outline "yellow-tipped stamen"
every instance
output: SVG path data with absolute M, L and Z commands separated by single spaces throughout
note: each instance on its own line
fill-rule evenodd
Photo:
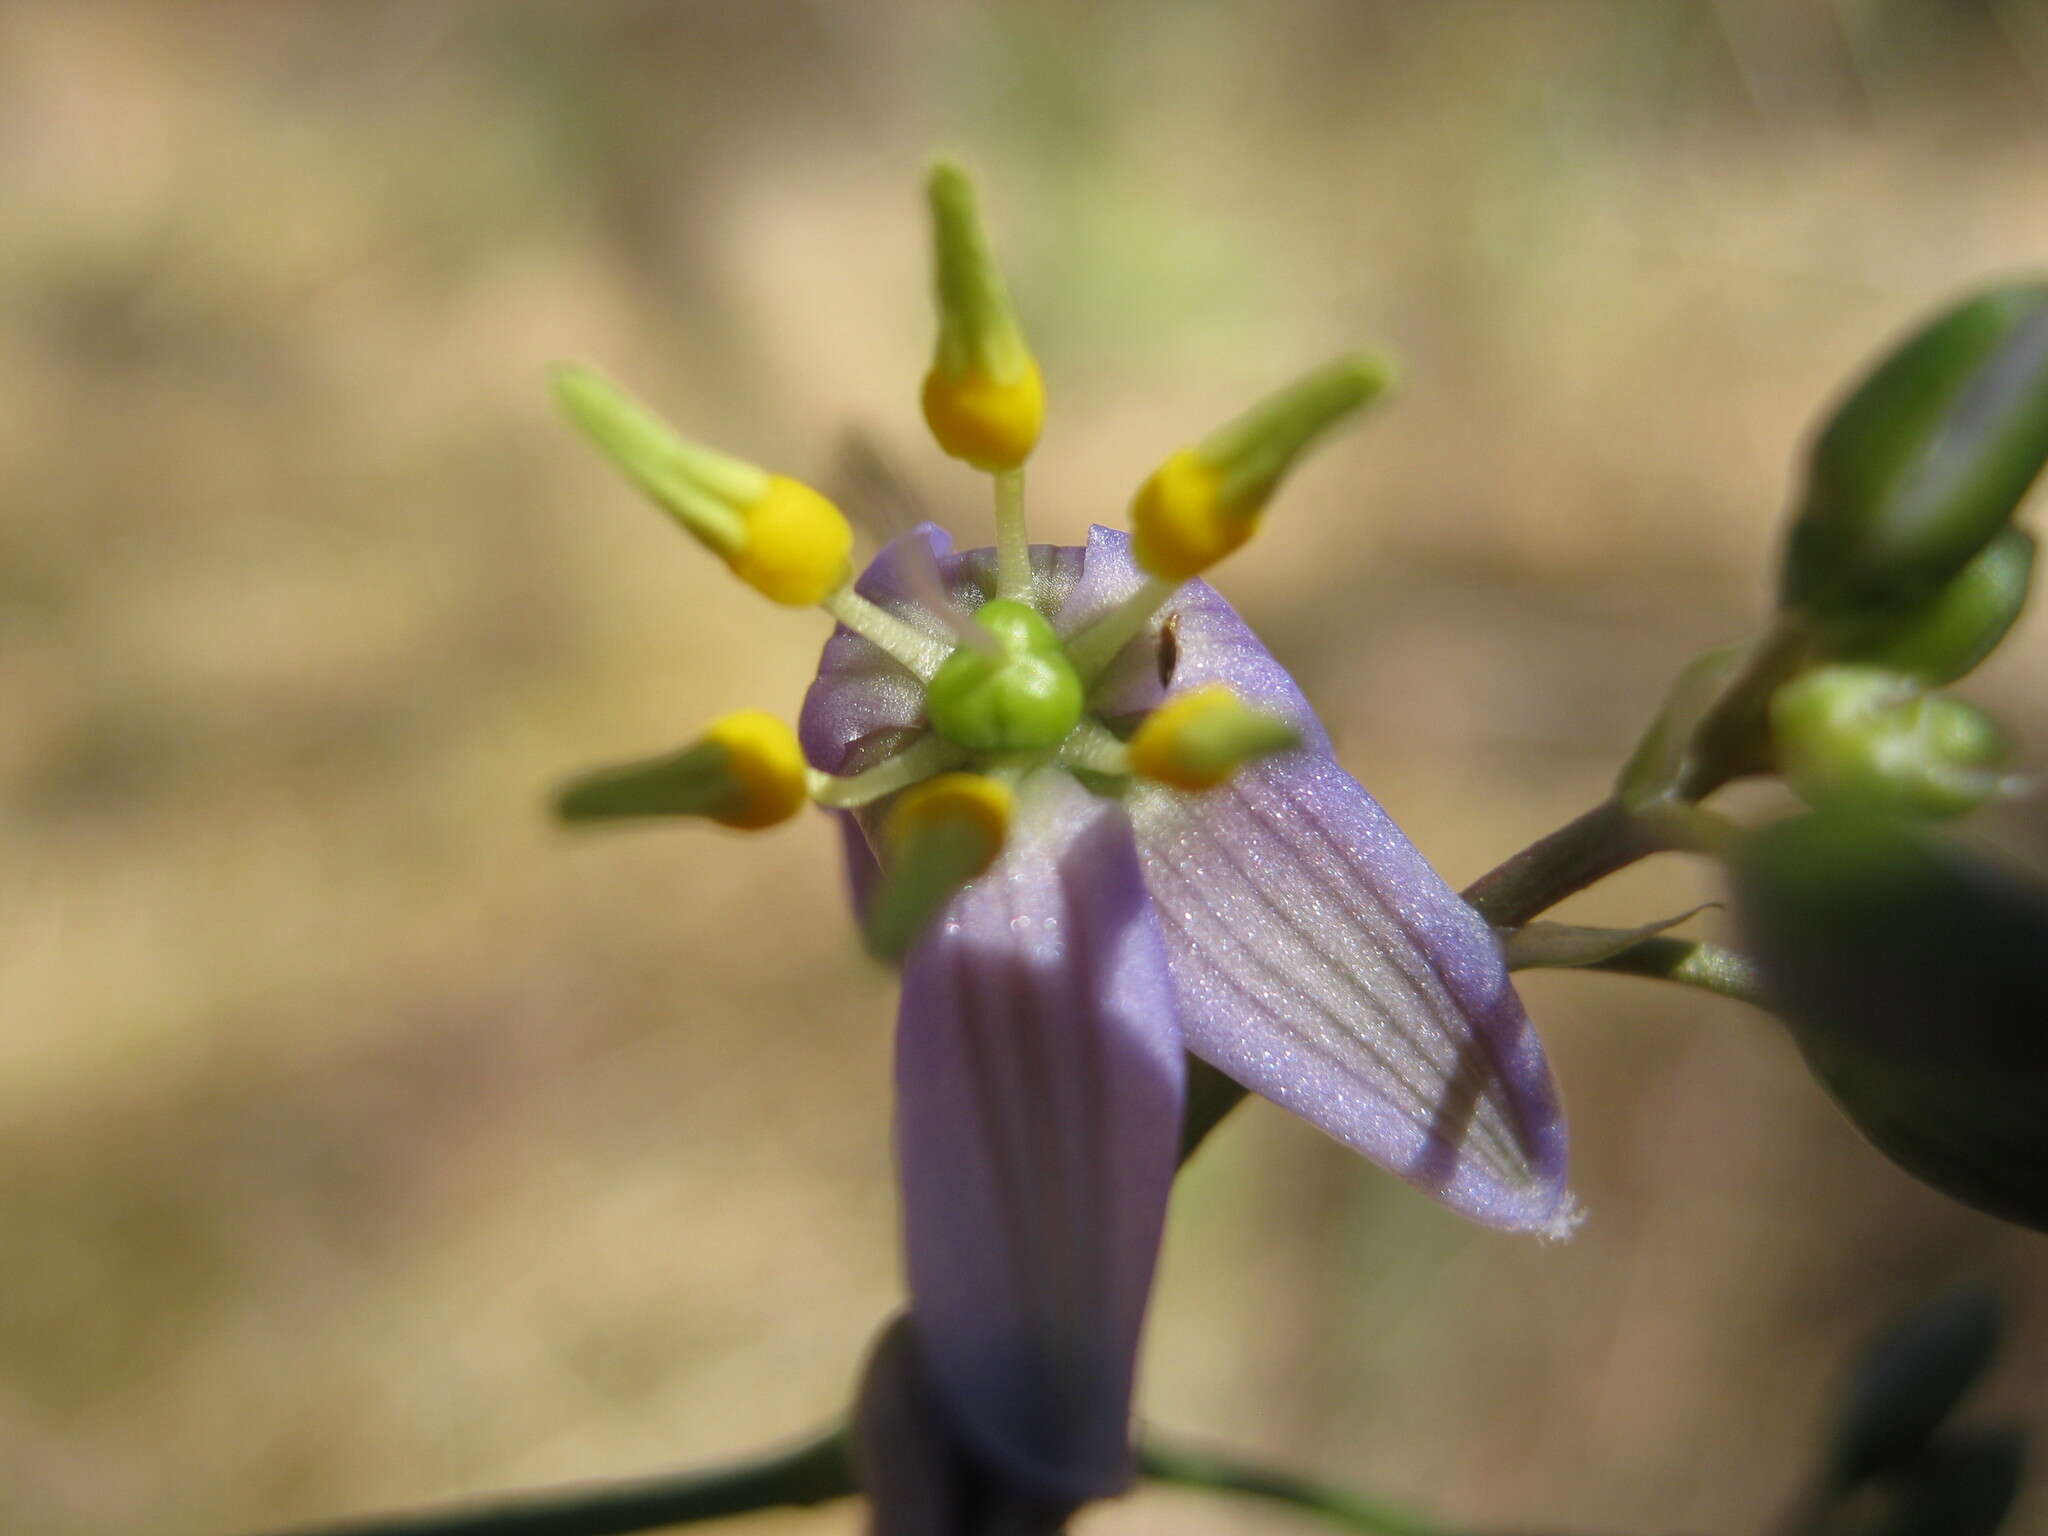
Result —
M 935 735 L 925 735 L 892 757 L 857 774 L 841 777 L 812 770 L 809 776 L 811 798 L 820 805 L 832 809 L 858 809 L 966 762 L 970 754 L 964 749 Z
M 787 724 L 765 712 L 744 709 L 716 720 L 697 742 L 679 752 L 597 771 L 572 782 L 557 798 L 558 813 L 566 820 L 577 822 L 676 816 L 702 816 L 733 828 L 756 830 L 788 820 L 808 801 L 808 772 L 795 734 Z
M 1228 687 L 1215 683 L 1178 695 L 1151 712 L 1127 744 L 1131 773 L 1184 791 L 1199 792 L 1221 784 L 1248 762 L 1300 746 L 1300 730 L 1282 718 L 1247 706 Z
M 957 771 L 932 778 L 904 792 L 882 825 L 883 875 L 868 911 L 867 940 L 871 952 L 892 961 L 903 955 L 961 887 L 984 872 L 1001 853 L 1015 809 L 1015 793 L 999 778 Z
M 933 227 L 939 331 L 934 360 L 923 389 L 923 409 L 932 433 L 946 453 L 990 472 L 1018 469 L 1035 446 L 1043 421 L 1043 386 L 1038 366 L 1025 342 L 980 219 L 971 182 L 959 167 L 944 162 L 933 167 L 927 187 Z
M 1300 457 L 1321 437 L 1384 391 L 1392 379 L 1390 365 L 1374 355 L 1359 354 L 1328 364 L 1272 395 L 1195 446 L 1172 454 L 1139 490 L 1130 512 L 1134 560 L 1148 574 L 1177 582 L 1200 574 L 1250 539 L 1273 492 Z
M 776 602 L 795 607 L 817 605 L 848 582 L 853 531 L 842 513 L 814 489 L 677 437 L 652 411 L 594 369 L 578 365 L 559 368 L 553 376 L 554 391 L 565 412 L 621 471 L 750 586 Z
M 922 681 L 929 681 L 950 653 L 946 643 L 888 612 L 846 586 L 828 596 L 819 605 L 838 622 L 876 646 Z

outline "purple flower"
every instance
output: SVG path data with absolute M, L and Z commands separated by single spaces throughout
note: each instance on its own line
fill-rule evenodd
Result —
M 1071 1504 L 1117 1492 L 1128 1479 L 1132 1374 L 1178 1147 L 1185 1048 L 1469 1216 L 1490 1225 L 1556 1234 L 1569 1226 L 1562 1124 L 1541 1048 L 1507 977 L 1495 938 L 1334 759 L 1318 720 L 1293 682 L 1212 587 L 1188 581 L 1101 674 L 1089 706 L 1114 735 L 1171 698 L 1217 682 L 1298 728 L 1301 748 L 1246 765 L 1221 787 L 1198 794 L 1133 779 L 1121 795 L 1094 792 L 1061 766 L 1041 765 L 1021 779 L 1011 833 L 997 861 L 953 897 L 908 955 L 898 1033 L 896 1123 L 914 1330 L 931 1388 L 972 1453 L 1021 1490 Z M 827 645 L 799 727 L 808 760 L 827 774 L 864 770 L 926 729 L 922 691 L 881 649 L 843 627 Z M 994 593 L 993 551 L 953 555 L 945 533 L 926 525 L 884 549 L 857 584 L 860 595 L 936 638 L 949 632 L 914 572 L 933 561 L 963 614 Z M 1033 594 L 1064 641 L 1130 600 L 1145 582 L 1123 534 L 1096 527 L 1086 549 L 1033 548 Z M 872 890 L 875 863 L 866 838 L 848 839 L 853 889 Z
M 754 710 L 725 717 L 685 751 L 584 778 L 560 802 L 571 820 L 696 813 L 744 829 L 777 824 L 815 800 L 840 818 L 855 905 L 873 951 L 904 963 L 895 1118 L 912 1309 L 876 1351 L 859 1410 L 865 1481 L 890 1535 L 1055 1531 L 1071 1510 L 1127 1484 L 1135 1365 L 1179 1144 L 1188 1052 L 1484 1224 L 1556 1235 L 1570 1226 L 1561 1122 L 1547 1067 L 1492 935 L 1334 758 L 1322 726 L 1290 678 L 1201 574 L 1252 536 L 1279 481 L 1310 445 L 1385 389 L 1388 366 L 1363 354 L 1318 369 L 1160 466 L 1133 501 L 1130 535 L 1096 527 L 1085 550 L 1029 545 L 1021 471 L 1042 426 L 1042 384 L 987 248 L 964 177 L 942 166 L 931 182 L 942 325 L 922 404 L 940 446 L 995 476 L 997 547 L 960 554 L 930 525 L 897 539 L 850 583 L 851 527 L 816 491 L 676 437 L 649 412 L 587 368 L 557 375 L 567 411 L 637 484 L 745 581 L 778 603 L 821 606 L 836 619 L 796 735 Z

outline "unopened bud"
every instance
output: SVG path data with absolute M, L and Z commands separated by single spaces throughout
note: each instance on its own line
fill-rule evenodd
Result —
M 1391 364 L 1379 356 L 1360 354 L 1333 362 L 1274 394 L 1191 449 L 1172 454 L 1138 491 L 1130 512 L 1134 559 L 1150 576 L 1180 581 L 1200 574 L 1246 542 L 1255 531 L 1267 503 L 1286 475 L 1313 444 L 1385 391 L 1392 379 Z
M 1861 663 L 1913 675 L 1934 686 L 1951 682 L 1969 673 L 1999 645 L 2023 610 L 2028 597 L 2036 551 L 2034 537 L 2018 527 L 2007 527 L 1956 577 L 1918 609 L 1897 622 L 1877 621 L 1830 626 L 1823 634 L 1821 647 L 1832 659 Z
M 1993 721 L 1961 700 L 1926 692 L 1910 677 L 1870 668 L 1839 666 L 1819 668 L 1781 687 L 1772 698 L 1770 715 L 1779 768 L 1804 799 L 1816 806 L 1839 806 L 1934 819 L 1963 815 L 2005 790 L 2011 781 L 1999 771 L 2009 755 L 2009 743 Z
M 1784 1020 L 1814 1073 L 1867 1138 L 1906 1170 L 1956 1198 L 2016 1222 L 2048 1230 L 2048 1117 L 2042 1114 L 2041 1085 L 2048 1080 L 2048 967 L 2048 887 L 1894 819 L 1831 810 L 1795 817 L 1744 838 L 1730 860 L 1744 949 L 1756 960 L 1771 1007 Z
M 1227 686 L 1216 684 L 1189 691 L 1168 700 L 1146 717 L 1128 744 L 1130 767 L 1135 774 L 1183 790 L 1199 792 L 1223 783 L 1247 762 L 1300 746 L 1301 732 L 1286 719 L 1247 707 Z
M 570 784 L 558 797 L 557 810 L 564 820 L 576 822 L 679 816 L 704 817 L 745 831 L 763 828 L 788 820 L 808 801 L 806 767 L 795 733 L 784 722 L 764 712 L 751 710 L 732 713 L 715 722 L 699 741 L 679 752 L 596 771 Z
M 1866 618 L 1913 610 L 1957 576 L 2008 522 L 2048 456 L 2048 283 L 2030 282 L 1989 290 L 1950 308 L 1915 332 L 1880 363 L 1836 410 L 1812 447 L 1803 501 L 1790 534 L 1781 585 L 1784 604 L 1825 621 Z
M 853 531 L 842 513 L 812 488 L 679 438 L 653 412 L 593 369 L 570 365 L 554 374 L 554 390 L 565 412 L 621 471 L 744 581 L 770 599 L 791 606 L 812 606 L 825 600 L 847 583 Z

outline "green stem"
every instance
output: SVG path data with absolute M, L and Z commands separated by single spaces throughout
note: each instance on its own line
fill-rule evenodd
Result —
M 1513 856 L 1467 888 L 1462 897 L 1495 927 L 1519 928 L 1566 897 L 1666 846 L 1646 821 L 1610 798 Z
M 1147 1438 L 1139 1451 L 1140 1474 L 1157 1482 L 1231 1493 L 1287 1504 L 1340 1529 L 1376 1536 L 1458 1536 L 1452 1527 L 1443 1526 L 1346 1489 L 1225 1456 L 1179 1447 L 1167 1447 Z
M 1753 962 L 1737 952 L 1709 943 L 1681 938 L 1653 937 L 1599 960 L 1571 966 L 1535 967 L 1592 971 L 1660 980 L 1697 988 L 1763 1008 L 1768 1006 L 1762 995 L 1759 976 Z
M 372 1517 L 352 1522 L 297 1529 L 291 1536 L 619 1536 L 786 1506 L 809 1506 L 857 1493 L 845 1429 L 835 1428 L 797 1446 L 727 1467 L 618 1483 L 499 1496 L 486 1503 L 427 1513 Z
M 1618 954 L 1579 969 L 1662 980 L 1703 990 L 1763 1008 L 1769 1007 L 1762 993 L 1760 978 L 1754 963 L 1746 956 L 1714 944 L 1678 938 L 1661 937 L 1645 940 Z
M 1777 687 L 1795 674 L 1810 656 L 1813 642 L 1804 624 L 1789 615 L 1780 615 L 1691 734 L 1686 763 L 1669 797 L 1682 802 L 1697 802 L 1737 777 L 1768 770 L 1770 754 L 1769 702 Z

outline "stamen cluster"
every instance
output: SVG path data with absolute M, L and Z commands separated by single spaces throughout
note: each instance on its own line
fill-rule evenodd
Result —
M 857 811 L 896 797 L 877 826 L 885 889 L 868 913 L 869 946 L 884 957 L 899 957 L 954 891 L 987 868 L 1002 850 L 1018 782 L 1043 766 L 1074 773 L 1095 792 L 1115 793 L 1134 776 L 1193 793 L 1215 788 L 1246 762 L 1298 745 L 1298 732 L 1217 685 L 1136 721 L 1109 721 L 1090 711 L 1091 695 L 1111 665 L 1183 586 L 1251 538 L 1278 483 L 1312 444 L 1385 390 L 1390 370 L 1377 356 L 1347 356 L 1309 374 L 1196 444 L 1171 455 L 1139 490 L 1130 510 L 1133 557 L 1147 578 L 1130 596 L 1063 638 L 1040 605 L 1025 514 L 1024 469 L 1043 424 L 1043 382 L 992 254 L 969 181 L 957 167 L 939 165 L 928 180 L 939 325 L 935 356 L 922 388 L 924 416 L 942 450 L 993 476 L 996 528 L 994 597 L 967 611 L 934 568 L 922 573 L 924 628 L 860 595 L 852 586 L 850 522 L 815 489 L 678 437 L 648 408 L 588 366 L 560 369 L 554 387 L 567 414 L 625 475 L 749 585 L 779 604 L 818 607 L 894 661 L 921 688 L 926 731 L 865 771 L 841 777 L 805 767 L 792 730 L 755 710 L 724 718 L 681 752 L 588 775 L 562 793 L 558 809 L 571 821 L 685 814 L 751 830 L 790 818 L 806 803 Z

